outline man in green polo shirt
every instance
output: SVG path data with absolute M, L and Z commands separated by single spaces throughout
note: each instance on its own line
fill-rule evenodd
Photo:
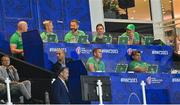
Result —
M 133 60 L 134 61 L 131 61 L 128 67 L 128 71 L 141 72 L 148 72 L 148 67 L 151 65 L 145 62 L 141 61 L 141 52 L 139 51 L 133 51 L 131 55 L 131 56 Z
M 45 20 L 43 23 L 45 31 L 40 34 L 42 35 L 40 35 L 43 42 L 54 42 L 58 43 L 58 39 L 57 34 L 53 33 L 53 24 L 51 20 Z
M 96 27 L 96 33 L 97 34 L 93 35 L 93 40 L 92 41 L 93 43 L 102 44 L 111 43 L 112 42 L 112 38 L 113 37 L 109 36 L 110 39 L 108 40 L 108 36 L 105 35 L 104 32 L 105 34 L 104 27 L 102 24 L 97 24 Z M 105 40 L 106 38 L 107 40 Z
M 91 72 L 105 72 L 105 65 L 103 61 L 101 60 L 102 58 L 102 49 L 100 48 L 96 48 L 94 49 L 93 50 L 93 57 L 90 57 L 87 62 L 86 65 L 87 70 Z
M 75 19 L 73 19 L 72 21 L 71 19 L 70 26 L 71 31 L 68 32 L 65 36 L 64 41 L 68 43 L 78 43 L 79 36 L 85 36 L 85 33 L 83 31 L 79 30 L 78 31 L 79 25 L 79 21 Z
M 24 59 L 24 55 L 23 57 L 24 54 L 23 49 L 22 34 L 23 32 L 27 32 L 28 28 L 27 22 L 23 21 L 20 21 L 19 23 L 18 21 L 17 30 L 10 38 L 10 47 L 11 53 L 12 53 L 14 57 L 16 57 L 20 59 Z
M 133 24 L 129 24 L 126 28 L 126 32 L 121 35 L 122 37 L 125 36 L 123 37 L 128 36 L 129 40 L 128 41 L 128 45 L 133 45 L 134 44 L 139 45 L 140 43 L 140 36 L 138 32 L 135 32 L 135 25 Z

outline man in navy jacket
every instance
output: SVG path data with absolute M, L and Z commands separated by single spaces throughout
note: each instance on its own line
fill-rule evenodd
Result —
M 68 68 L 64 67 L 63 67 L 57 71 L 59 71 L 59 74 L 57 78 L 53 83 L 51 89 L 51 104 L 70 104 L 70 101 L 69 92 L 66 84 L 65 81 L 68 80 L 69 75 L 69 71 Z

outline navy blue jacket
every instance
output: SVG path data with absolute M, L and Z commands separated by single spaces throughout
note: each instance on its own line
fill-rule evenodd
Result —
M 51 104 L 70 104 L 70 99 L 69 94 L 66 89 L 65 86 L 62 81 L 58 78 L 53 82 L 51 89 Z

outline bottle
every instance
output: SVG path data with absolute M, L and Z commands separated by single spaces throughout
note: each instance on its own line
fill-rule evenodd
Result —
M 45 95 L 45 104 L 50 104 L 49 94 L 46 90 Z

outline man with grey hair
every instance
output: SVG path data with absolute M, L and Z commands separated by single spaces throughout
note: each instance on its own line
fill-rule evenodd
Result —
M 16 57 L 20 59 L 24 59 L 23 54 L 24 56 L 23 45 L 22 38 L 22 34 L 23 32 L 27 32 L 28 28 L 28 26 L 27 22 L 23 21 L 19 21 L 17 25 L 17 30 L 10 38 L 10 47 L 11 53 L 12 53 L 14 57 Z

